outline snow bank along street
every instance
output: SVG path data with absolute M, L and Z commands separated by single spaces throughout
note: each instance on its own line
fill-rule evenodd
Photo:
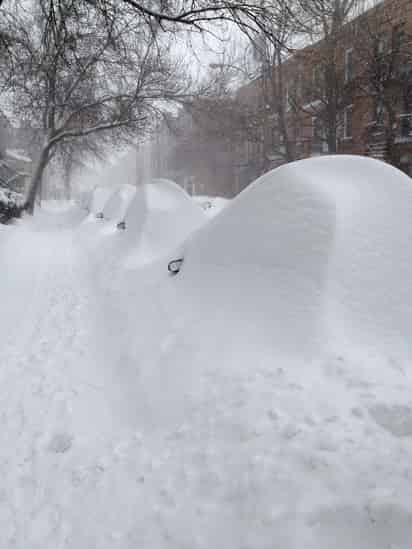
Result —
M 79 206 L 50 204 L 13 226 L 0 226 L 0 549 L 184 549 L 410 549 L 412 536 L 412 375 L 410 366 L 412 333 L 412 188 L 409 177 L 378 161 L 343 156 L 312 159 L 289 164 L 263 176 L 215 215 L 205 210 L 169 181 L 159 180 L 136 190 L 127 185 L 99 188 L 91 199 L 89 214 Z M 179 274 L 168 274 L 168 261 L 184 257 Z

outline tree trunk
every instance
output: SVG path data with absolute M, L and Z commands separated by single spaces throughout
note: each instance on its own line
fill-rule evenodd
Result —
M 70 200 L 71 196 L 71 180 L 70 175 L 66 173 L 64 176 L 64 196 L 65 200 Z
M 326 139 L 328 147 L 328 154 L 336 154 L 337 152 L 337 129 L 336 120 L 335 123 L 332 122 L 329 126 L 327 130 L 327 139 Z M 336 119 L 336 115 L 335 115 L 335 121 Z
M 29 189 L 24 208 L 28 213 L 32 215 L 34 211 L 35 203 L 37 194 L 41 189 L 41 185 L 43 177 L 44 171 L 48 163 L 49 159 L 49 152 L 50 150 L 48 146 L 45 146 L 42 151 L 35 170 L 32 176 Z
M 294 153 L 292 149 L 292 145 L 290 141 L 287 120 L 287 111 L 288 105 L 285 105 L 284 99 L 285 97 L 283 70 L 283 62 L 280 48 L 277 48 L 276 53 L 276 59 L 278 72 L 277 85 L 277 112 L 280 135 L 282 135 L 285 148 L 285 161 L 290 162 L 294 160 Z

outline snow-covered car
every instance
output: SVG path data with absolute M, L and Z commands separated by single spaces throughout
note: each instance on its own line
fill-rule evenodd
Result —
M 199 205 L 192 201 L 190 197 L 182 188 L 172 181 L 164 179 L 154 179 L 149 183 L 139 186 L 136 193 L 127 210 L 124 219 L 129 238 L 133 239 L 133 245 L 137 254 L 148 259 L 158 257 L 168 253 L 180 245 L 194 232 L 202 226 L 207 220 L 203 210 Z
M 90 203 L 90 211 L 91 215 L 98 219 L 104 219 L 104 209 L 111 196 L 117 191 L 117 187 L 108 185 L 106 186 L 101 186 L 99 185 L 93 190 Z
M 103 218 L 116 224 L 119 229 L 126 229 L 125 216 L 127 211 L 136 193 L 136 187 L 128 184 L 121 184 L 116 186 L 116 189 L 109 197 L 103 208 Z
M 260 336 L 267 331 L 279 347 L 300 352 L 307 344 L 315 350 L 321 342 L 347 338 L 364 345 L 410 348 L 412 319 L 412 255 L 409 248 L 412 238 L 412 189 L 409 177 L 387 164 L 370 158 L 340 155 L 307 159 L 285 165 L 262 176 L 238 196 L 217 216 L 190 239 L 178 259 L 184 258 L 178 279 L 187 280 L 189 291 L 210 296 L 207 301 L 230 316 L 234 315 Z

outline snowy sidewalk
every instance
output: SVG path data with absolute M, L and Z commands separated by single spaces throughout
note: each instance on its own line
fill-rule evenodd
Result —
M 103 372 L 98 369 L 94 330 L 95 300 L 85 270 L 74 245 L 72 224 L 60 226 L 62 214 L 49 213 L 11 229 L 0 252 L 1 272 L 0 297 L 1 308 L 0 353 L 0 464 L 1 505 L 0 510 L 1 538 L 0 547 L 60 547 L 67 534 L 63 509 L 66 504 L 71 508 L 78 497 L 74 491 L 82 474 L 76 472 L 79 466 L 99 469 L 98 461 L 108 442 L 112 442 L 118 425 L 114 425 L 110 401 L 110 391 L 106 388 Z
M 406 364 L 387 357 L 351 356 L 349 351 L 306 361 L 288 361 L 269 347 L 258 347 L 228 331 L 217 330 L 215 317 L 197 323 L 203 311 L 185 312 L 177 306 L 178 279 L 156 274 L 158 269 L 123 272 L 116 261 L 95 261 L 93 246 L 88 247 L 79 228 L 80 217 L 74 211 L 63 213 L 44 213 L 0 232 L 0 549 L 275 549 L 410 549 L 412 518 L 410 494 L 412 439 L 411 375 Z M 101 225 L 91 223 L 82 230 L 97 230 Z

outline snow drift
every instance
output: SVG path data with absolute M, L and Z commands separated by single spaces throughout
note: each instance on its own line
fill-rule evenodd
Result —
M 194 203 L 183 189 L 173 182 L 165 179 L 157 179 L 140 187 L 126 212 L 125 219 L 128 238 L 136 247 L 135 260 L 147 262 L 170 252 L 184 241 L 191 233 L 195 231 L 205 222 L 206 218 L 200 206 Z
M 103 211 L 104 219 L 117 223 L 124 221 L 127 210 L 136 192 L 136 187 L 128 184 L 120 184 L 117 189 L 109 197 L 104 206 Z
M 88 217 L 85 223 L 81 224 L 78 229 L 83 245 L 91 255 L 95 276 L 104 279 L 105 273 L 109 273 L 114 277 L 119 264 L 132 268 L 150 264 L 157 261 L 164 261 L 157 269 L 166 271 L 169 258 L 175 255 L 174 250 L 180 246 L 188 236 L 198 229 L 207 219 L 202 209 L 190 199 L 186 192 L 173 182 L 166 180 L 153 180 L 153 182 L 135 187 L 127 184 L 99 187 L 94 191 L 92 212 L 97 212 L 100 207 L 104 218 L 97 222 L 93 214 Z M 118 223 L 124 221 L 124 231 L 117 228 Z
M 108 165 L 105 170 L 98 174 L 94 174 L 92 179 L 98 182 L 92 193 L 91 208 L 91 213 L 96 214 L 103 213 L 106 218 L 114 220 L 122 221 L 128 205 L 133 195 L 137 182 L 135 173 L 130 173 L 130 155 L 127 155 L 113 165 Z
M 163 227 L 160 212 L 180 212 L 180 199 L 153 188 L 154 206 L 144 190 L 129 212 L 129 229 L 117 231 L 104 220 L 79 223 L 84 212 L 65 210 L 63 217 L 45 209 L 11 227 L 0 227 L 0 302 L 2 309 L 0 336 L 2 504 L 0 508 L 3 547 L 98 549 L 167 549 L 224 547 L 228 549 L 411 549 L 412 505 L 410 494 L 412 423 L 412 372 L 407 357 L 396 359 L 393 354 L 408 335 L 409 281 L 406 216 L 410 202 L 408 180 L 394 170 L 373 161 L 349 158 L 326 158 L 296 163 L 266 175 L 195 234 L 185 246 L 185 262 L 179 275 L 168 276 L 165 258 L 136 269 L 123 269 L 122 242 L 137 251 L 152 215 L 157 229 Z M 382 303 L 371 303 L 376 295 L 388 290 L 384 311 Z M 338 352 L 327 347 L 335 335 L 343 342 Z M 371 343 L 366 355 L 350 342 Z M 89 248 L 87 235 L 95 235 Z M 349 321 L 360 329 L 348 328 Z
M 187 246 L 180 282 L 191 296 L 207 292 L 210 306 L 217 309 L 222 318 L 237 317 L 261 338 L 265 333 L 275 347 L 292 352 L 308 347 L 318 348 L 320 340 L 324 345 L 334 339 L 362 344 L 407 351 L 411 351 L 412 321 L 412 253 L 409 246 L 412 241 L 412 187 L 410 178 L 392 167 L 375 160 L 360 157 L 338 156 L 308 159 L 283 166 L 263 176 L 238 196 L 224 211 L 193 238 Z
M 279 350 L 283 349 L 286 353 L 307 350 L 324 336 L 323 313 L 329 257 L 335 230 L 335 206 L 328 196 L 321 192 L 312 180 L 302 183 L 292 170 L 274 171 L 261 178 L 239 195 L 216 217 L 190 240 L 184 255 L 185 259 L 178 283 L 182 285 L 183 300 L 198 301 L 199 296 L 207 306 L 213 322 L 221 322 L 223 333 L 227 331 L 223 326 L 233 326 L 239 338 L 247 337 L 268 342 Z M 204 303 L 200 309 L 205 317 Z
M 93 191 L 90 206 L 90 212 L 95 215 L 98 214 L 102 214 L 105 206 L 112 194 L 116 191 L 116 187 L 112 186 L 97 186 Z

